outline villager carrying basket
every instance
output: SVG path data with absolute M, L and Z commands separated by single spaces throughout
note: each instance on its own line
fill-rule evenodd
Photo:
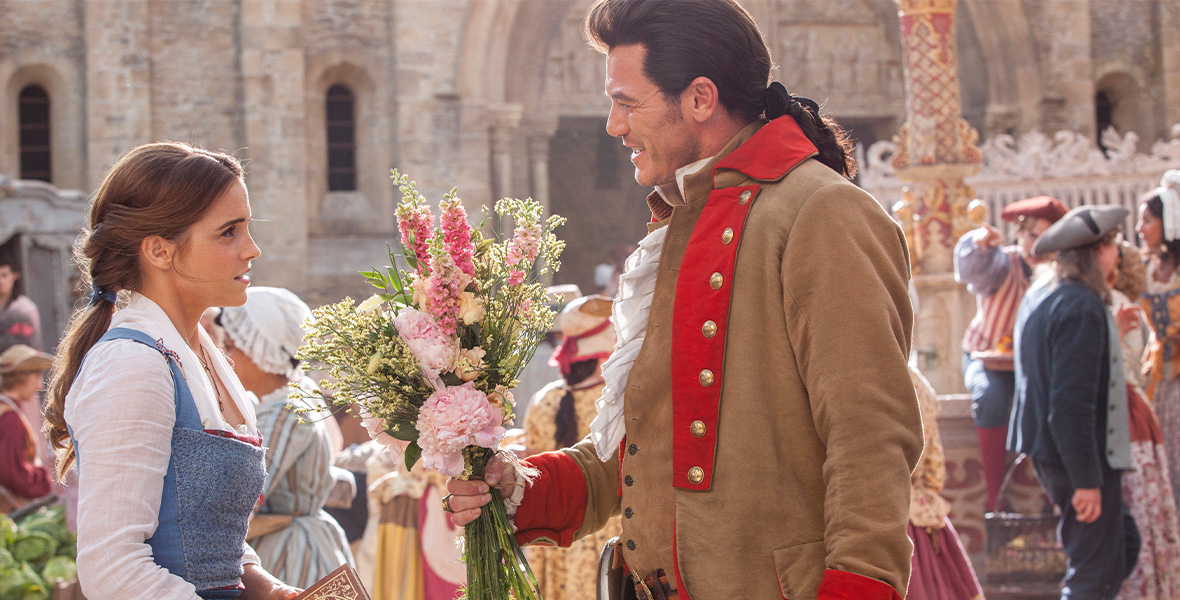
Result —
M 1046 501 L 1042 512 L 1034 514 L 998 511 L 985 514 L 985 528 L 987 537 L 986 580 L 989 586 L 1002 586 L 1013 585 L 1025 590 L 1041 584 L 1055 589 L 1066 572 L 1066 557 L 1059 540 L 1057 530 L 1059 516 L 1051 503 Z M 1019 467 L 1028 456 L 1022 453 L 1008 470 L 999 491 L 999 498 L 1006 499 L 1007 489 Z

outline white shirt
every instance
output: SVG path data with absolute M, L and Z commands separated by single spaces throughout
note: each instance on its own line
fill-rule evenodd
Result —
M 77 569 L 84 595 L 90 600 L 123 599 L 198 599 L 194 586 L 155 564 L 147 540 L 156 530 L 164 479 L 169 464 L 172 430 L 175 424 L 174 388 L 169 367 L 159 351 L 132 340 L 116 340 L 96 345 L 87 356 L 66 400 L 64 412 L 79 448 Z M 200 362 L 161 308 L 151 300 L 134 293 L 128 306 L 114 314 L 110 328 L 123 327 L 142 331 L 179 355 L 183 372 L 205 429 L 235 430 L 222 417 L 213 388 Z M 258 436 L 254 412 L 236 375 L 204 331 L 200 330 L 200 343 L 247 424 L 237 432 Z M 260 563 L 257 556 L 244 541 L 243 565 Z

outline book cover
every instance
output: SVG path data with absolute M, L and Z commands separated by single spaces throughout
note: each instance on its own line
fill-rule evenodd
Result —
M 355 570 L 349 564 L 344 564 L 308 588 L 295 598 L 298 600 L 371 600 L 370 595 L 362 584 Z

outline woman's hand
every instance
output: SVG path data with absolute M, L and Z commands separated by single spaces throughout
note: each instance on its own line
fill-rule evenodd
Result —
M 1115 318 L 1120 335 L 1123 336 L 1139 327 L 1140 323 L 1141 308 L 1136 305 L 1124 305 L 1116 311 Z
M 244 567 L 242 579 L 245 589 L 241 597 L 245 600 L 293 600 L 302 590 L 285 584 L 268 573 L 259 564 L 249 564 Z
M 457 526 L 463 526 L 475 520 L 481 513 L 481 507 L 491 501 L 490 487 L 495 487 L 502 492 L 502 496 L 506 495 L 503 491 L 511 488 L 516 479 L 516 472 L 512 465 L 507 463 L 499 453 L 489 461 L 485 471 L 483 480 L 468 480 L 450 479 L 447 484 L 449 495 L 444 499 L 452 512 L 452 522 Z

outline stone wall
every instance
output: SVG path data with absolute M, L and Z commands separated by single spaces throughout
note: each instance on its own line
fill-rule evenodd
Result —
M 570 213 L 568 269 L 560 278 L 588 285 L 604 246 L 643 234 L 639 226 L 620 226 L 624 220 L 642 218 L 644 190 L 628 187 L 625 162 L 619 190 L 605 193 L 591 185 L 569 185 L 584 168 L 587 180 L 599 180 L 597 142 L 559 126 L 565 118 L 604 121 L 609 104 L 601 94 L 603 57 L 585 47 L 580 28 L 589 0 L 0 0 L 0 173 L 19 172 L 15 95 L 30 82 L 45 86 L 51 95 L 54 184 L 92 192 L 115 159 L 134 145 L 158 139 L 178 139 L 236 153 L 245 159 L 263 256 L 256 264 L 256 282 L 290 286 L 317 302 L 368 292 L 352 273 L 386 261 L 384 242 L 394 234 L 393 208 L 399 196 L 388 182 L 388 169 L 397 167 L 414 178 L 433 201 L 455 185 L 473 208 L 502 196 L 529 196 Z M 1108 2 L 1104 0 L 963 0 L 959 34 L 964 112 L 985 134 L 1066 128 L 1093 135 L 1095 85 L 1109 74 L 1127 74 L 1151 122 L 1135 122 L 1141 141 L 1165 137 L 1158 129 L 1180 120 L 1180 42 L 1165 33 L 1180 26 L 1180 1 Z M 905 118 L 895 0 L 744 0 L 771 45 L 779 77 L 790 89 L 813 96 L 864 141 L 888 138 Z M 357 101 L 358 190 L 327 193 L 324 92 L 338 82 L 349 86 Z M 555 155 L 554 149 L 582 143 L 582 159 Z

